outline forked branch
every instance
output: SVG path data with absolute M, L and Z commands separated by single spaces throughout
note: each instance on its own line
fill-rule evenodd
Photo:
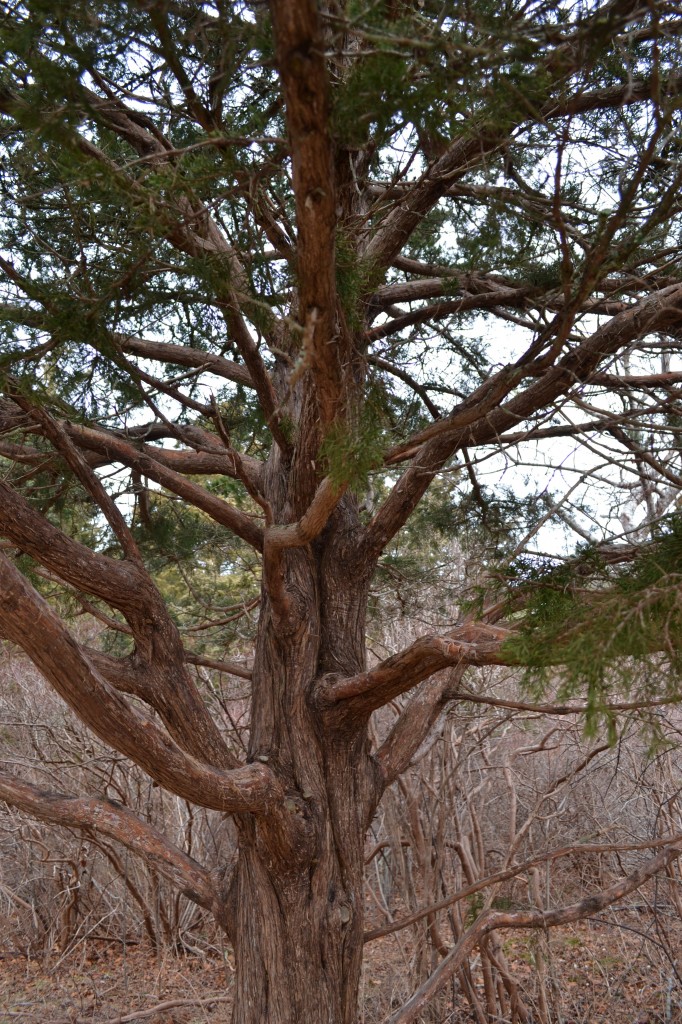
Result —
M 277 798 L 280 787 L 273 773 L 263 764 L 246 765 L 226 771 L 213 768 L 184 752 L 152 719 L 143 717 L 99 673 L 76 643 L 47 602 L 38 594 L 7 557 L 0 553 L 0 618 L 3 634 L 21 647 L 48 681 L 88 727 L 105 742 L 138 764 L 158 783 L 176 794 L 201 805 L 230 812 L 265 812 Z

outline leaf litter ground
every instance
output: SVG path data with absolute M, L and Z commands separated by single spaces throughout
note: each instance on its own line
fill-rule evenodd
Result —
M 3 948 L 0 941 L 0 1024 L 182 1024 L 229 1024 L 234 968 L 231 957 L 158 955 L 143 946 L 130 946 L 123 954 L 120 943 L 92 942 L 64 957 L 32 959 Z M 664 945 L 682 960 L 682 921 L 668 918 L 662 935 L 649 915 L 630 912 L 618 922 L 625 927 L 590 922 L 552 932 L 546 957 L 546 988 L 553 1021 L 559 1008 L 563 1024 L 682 1024 L 682 982 L 661 949 Z M 360 1024 L 381 1024 L 406 996 L 402 990 L 414 949 L 405 937 L 400 945 L 389 937 L 367 946 Z M 505 937 L 505 954 L 535 1020 L 536 959 L 539 955 L 538 935 L 516 932 Z M 450 995 L 439 1002 L 440 1024 L 464 1024 L 475 1019 L 460 995 L 454 1007 Z M 473 978 L 480 983 L 474 958 Z

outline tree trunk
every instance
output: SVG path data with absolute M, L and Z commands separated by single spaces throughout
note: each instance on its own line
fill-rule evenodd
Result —
M 330 722 L 313 706 L 313 683 L 326 671 L 357 671 L 364 663 L 364 615 L 367 574 L 352 566 L 342 541 L 353 531 L 347 531 L 349 503 L 335 515 L 324 539 L 311 548 L 283 552 L 282 575 L 294 608 L 286 616 L 264 592 L 253 673 L 253 699 L 249 759 L 264 761 L 277 773 L 285 792 L 282 818 L 238 817 L 239 857 L 228 898 L 228 914 L 237 967 L 234 1024 L 353 1024 L 356 1016 L 362 957 L 363 916 L 364 836 L 378 790 L 377 768 L 369 756 L 366 722 Z
M 288 867 L 262 849 L 256 829 L 243 829 L 239 863 L 231 895 L 234 903 L 234 942 L 237 966 L 234 1024 L 293 1024 L 304 1021 L 313 1024 L 354 1024 L 362 958 L 363 906 L 363 872 L 358 840 L 361 830 L 339 849 L 338 830 L 328 817 L 319 860 Z

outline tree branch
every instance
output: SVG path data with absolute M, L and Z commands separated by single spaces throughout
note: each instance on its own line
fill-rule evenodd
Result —
M 484 623 L 464 622 L 446 635 L 420 637 L 408 648 L 367 671 L 351 677 L 339 678 L 333 675 L 324 676 L 315 689 L 315 700 L 322 709 L 343 702 L 345 711 L 354 716 L 367 716 L 394 698 L 445 667 L 463 662 L 468 665 L 496 664 L 501 665 L 515 663 L 502 654 L 502 645 L 513 636 L 512 630 Z
M 168 459 L 163 451 L 143 444 L 140 449 L 111 434 L 69 422 L 66 428 L 69 434 L 79 446 L 99 453 L 112 462 L 119 462 L 136 470 L 203 511 L 215 521 L 229 529 L 257 550 L 262 550 L 263 540 L 263 530 L 249 516 L 179 473 L 163 464 Z M 221 449 L 227 459 L 230 453 Z
M 250 388 L 255 387 L 250 373 L 247 367 L 229 360 L 222 356 L 185 346 L 153 341 L 115 333 L 114 337 L 123 352 L 142 357 L 146 359 L 204 370 L 245 387 Z
M 214 912 L 219 913 L 219 897 L 210 873 L 195 860 L 173 845 L 154 827 L 141 819 L 126 807 L 108 799 L 78 798 L 55 792 L 49 792 L 4 772 L 0 772 L 0 799 L 28 814 L 55 825 L 75 828 L 102 834 L 114 839 L 155 866 L 159 873 L 194 902 Z
M 139 549 L 123 516 L 115 502 L 107 492 L 99 479 L 74 445 L 61 424 L 45 410 L 28 402 L 22 395 L 12 390 L 12 400 L 41 427 L 43 434 L 60 454 L 75 476 L 89 493 L 102 512 L 120 545 L 125 558 L 137 564 L 141 572 L 145 572 Z
M 380 767 L 384 783 L 384 789 L 391 785 L 409 766 L 413 758 L 434 726 L 446 703 L 454 698 L 469 664 L 462 660 L 439 679 L 435 679 L 415 692 L 407 705 L 402 711 L 385 740 L 376 752 L 376 760 Z
M 514 913 L 486 910 L 467 930 L 454 948 L 406 1004 L 389 1018 L 388 1024 L 412 1024 L 424 1008 L 465 962 L 475 946 L 490 932 L 503 928 L 522 928 L 545 929 L 574 922 L 595 914 L 637 889 L 655 874 L 664 869 L 682 854 L 682 843 L 678 840 L 619 882 L 597 894 L 566 907 L 548 911 L 532 910 Z
M 265 532 L 265 555 L 279 549 L 304 546 L 312 541 L 321 533 L 345 491 L 345 485 L 337 486 L 326 476 L 320 484 L 309 507 L 298 522 L 285 525 L 277 525 L 267 528 Z
M 54 688 L 89 728 L 104 741 L 139 764 L 158 783 L 178 795 L 204 806 L 231 812 L 249 811 L 263 813 L 277 798 L 280 787 L 273 773 L 262 764 L 245 765 L 228 772 L 210 768 L 182 751 L 151 719 L 142 718 L 98 673 L 47 603 L 4 555 L 0 553 L 0 618 L 3 633 L 22 648 Z
M 139 618 L 146 608 L 147 594 L 139 568 L 136 564 L 105 556 L 68 537 L 30 506 L 27 501 L 0 479 L 0 534 L 8 538 L 18 547 L 58 576 L 78 589 L 99 598 L 123 613 Z
M 499 288 L 490 291 L 473 294 L 465 294 L 460 298 L 421 307 L 393 318 L 386 323 L 367 331 L 365 336 L 370 343 L 392 335 L 410 326 L 431 321 L 437 321 L 450 315 L 467 311 L 493 309 L 499 306 L 523 306 L 530 291 L 530 288 Z

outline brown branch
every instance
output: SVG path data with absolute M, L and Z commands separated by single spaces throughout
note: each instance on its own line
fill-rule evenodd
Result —
M 222 499 L 212 494 L 199 485 L 163 464 L 167 458 L 161 450 L 144 445 L 138 448 L 108 433 L 71 423 L 67 425 L 68 434 L 81 447 L 100 453 L 112 462 L 120 462 L 136 470 L 203 511 L 215 521 L 229 529 L 257 550 L 262 550 L 263 530 L 250 517 Z
M 462 661 L 439 679 L 435 679 L 415 692 L 407 705 L 400 714 L 388 735 L 376 752 L 376 760 L 381 770 L 384 788 L 390 786 L 408 767 L 419 748 L 429 734 L 447 701 L 453 699 L 452 694 L 457 692 L 468 666 L 466 662 Z
M 465 689 L 449 689 L 444 694 L 444 700 L 452 700 L 536 714 L 561 716 L 586 714 L 590 709 L 587 705 L 553 704 L 537 704 L 501 699 L 473 693 Z M 652 707 L 663 707 L 682 702 L 682 696 L 672 696 L 667 698 L 647 699 L 639 701 L 604 703 L 599 708 L 606 712 L 610 711 L 617 712 L 640 710 L 645 710 Z
M 130 626 L 136 642 L 133 673 L 130 663 L 117 674 L 113 662 L 107 662 L 106 678 L 113 675 L 117 689 L 136 694 L 158 711 L 174 740 L 191 755 L 205 759 L 218 768 L 232 768 L 238 763 L 228 749 L 185 667 L 185 653 L 178 632 L 156 587 L 141 563 L 106 557 L 67 537 L 6 484 L 0 480 L 0 532 L 59 578 L 79 591 L 93 595 L 122 613 Z M 26 591 L 24 613 L 39 597 L 30 588 Z M 64 638 L 76 645 L 56 617 Z M 24 620 L 27 638 L 31 635 L 29 618 Z M 34 636 L 30 646 L 40 643 L 34 625 Z M 7 634 L 4 620 L 0 617 L 0 629 Z M 87 657 L 77 648 L 80 657 L 87 662 Z M 6 561 L 6 571 L 14 568 Z M 96 670 L 91 661 L 88 669 Z
M 148 450 L 150 456 L 163 465 L 178 472 L 192 475 L 211 474 L 223 474 L 238 479 L 243 479 L 243 472 L 247 473 L 252 486 L 257 488 L 263 464 L 257 459 L 225 448 L 216 435 L 196 425 L 182 426 L 173 423 L 156 421 L 150 423 L 131 426 L 118 430 L 108 430 L 99 425 L 88 428 L 96 431 L 101 438 L 111 437 L 128 443 L 162 441 L 170 438 L 176 441 L 181 440 L 190 446 L 190 450 L 177 450 L 169 448 L 153 447 Z M 17 430 L 38 432 L 38 428 L 25 416 L 19 413 L 15 403 L 0 398 L 0 434 Z M 1 448 L 10 460 L 32 465 L 47 461 L 49 457 L 47 453 L 31 447 L 3 442 Z M 89 466 L 95 468 L 107 464 L 107 458 L 95 455 L 94 451 L 86 456 Z M 74 430 L 74 424 L 70 424 L 72 439 L 77 442 Z
M 89 493 L 105 517 L 121 547 L 125 557 L 140 566 L 140 571 L 144 572 L 140 551 L 120 510 L 99 479 L 73 444 L 61 423 L 53 418 L 46 410 L 31 404 L 19 393 L 12 390 L 11 394 L 14 402 L 36 422 L 40 425 L 43 434 L 60 454 L 75 476 Z
M 577 854 L 592 854 L 646 850 L 669 846 L 677 842 L 682 842 L 682 834 L 639 843 L 623 844 L 610 843 L 598 844 L 578 844 L 561 847 L 488 876 L 454 893 L 450 896 L 397 921 L 364 933 L 363 941 L 368 942 L 403 929 L 431 915 L 447 908 L 487 888 L 513 879 L 537 866 L 565 857 Z
M 431 298 L 436 298 L 448 293 L 452 293 L 456 287 L 470 292 L 474 290 L 472 286 L 473 276 L 452 271 L 448 276 L 429 277 L 384 285 L 377 289 L 368 301 L 371 310 L 380 309 L 403 302 L 409 302 Z M 499 284 L 506 284 L 506 282 L 500 279 Z
M 21 647 L 54 688 L 89 728 L 104 741 L 140 765 L 156 782 L 180 796 L 205 806 L 230 812 L 243 811 L 264 812 L 277 798 L 279 785 L 274 775 L 261 764 L 248 765 L 226 771 L 211 768 L 182 751 L 151 719 L 145 718 L 129 705 L 121 695 L 107 683 L 76 643 L 47 603 L 4 555 L 0 554 L 0 620 L 3 634 Z
M 303 326 L 315 316 L 308 351 L 322 429 L 334 420 L 340 408 L 343 376 L 339 341 L 335 329 L 335 241 L 336 207 L 333 147 L 330 132 L 330 101 L 326 67 L 325 40 L 315 0 L 271 0 L 270 6 L 274 28 L 277 64 L 283 88 L 291 155 L 297 226 L 296 260 L 298 281 L 299 319 Z
M 241 312 L 236 292 L 226 285 L 226 300 L 221 304 L 225 321 L 245 362 L 251 381 L 251 386 L 255 389 L 265 421 L 280 451 L 288 454 L 292 448 L 282 425 L 282 412 L 273 383 L 257 346 L 252 337 L 246 322 Z M 235 254 L 223 239 L 222 244 L 228 257 L 232 270 L 232 276 L 238 280 L 246 276 Z
M 146 665 L 134 654 L 123 657 L 116 657 L 105 654 L 87 645 L 83 645 L 82 650 L 84 655 L 96 671 L 109 683 L 122 693 L 137 696 L 151 706 L 154 707 L 154 683 L 153 678 Z
M 334 675 L 323 676 L 315 690 L 316 701 L 322 709 L 342 702 L 349 713 L 360 716 L 368 715 L 394 698 L 445 667 L 463 662 L 468 665 L 501 664 L 514 663 L 502 655 L 502 645 L 514 635 L 509 629 L 483 623 L 464 622 L 446 635 L 420 637 L 407 649 L 389 658 L 367 671 L 351 677 L 339 678 Z
M 410 236 L 441 197 L 454 178 L 482 161 L 506 139 L 506 133 L 499 130 L 490 129 L 477 132 L 466 138 L 456 140 L 443 155 L 427 168 L 424 174 L 407 192 L 399 204 L 384 219 L 366 247 L 364 256 L 368 263 L 382 267 L 388 266 L 395 260 Z
M 99 425 L 95 428 L 102 437 L 112 436 L 128 443 L 135 441 L 145 442 L 170 438 L 182 440 L 191 450 L 176 450 L 164 447 L 141 448 L 159 463 L 177 472 L 193 475 L 210 474 L 223 474 L 242 481 L 247 474 L 251 488 L 258 489 L 263 464 L 259 460 L 225 447 L 214 434 L 195 425 L 181 426 L 175 424 L 155 423 L 144 426 L 130 427 L 120 430 L 106 431 Z
M 144 1018 L 150 1017 L 174 1008 L 188 1006 L 206 1006 L 210 1008 L 213 1004 L 231 1001 L 235 998 L 231 995 L 214 995 L 206 998 L 179 998 L 162 1001 L 145 1010 L 137 1010 L 133 1012 L 104 1020 L 101 1024 L 128 1024 Z M 77 1024 L 82 1024 L 82 1019 L 78 1019 Z
M 214 395 L 211 395 L 211 409 L 213 421 L 225 448 L 234 464 L 236 477 L 243 483 L 249 495 L 264 512 L 266 527 L 271 525 L 273 517 L 271 506 L 263 496 L 257 482 L 252 477 L 247 468 L 242 461 L 241 455 L 233 448 L 227 427 L 223 419 Z
M 682 372 L 668 372 L 659 374 L 637 375 L 620 375 L 605 373 L 594 374 L 589 383 L 605 384 L 609 389 L 625 387 L 629 389 L 640 387 L 649 388 L 668 387 L 672 385 L 682 383 Z
M 253 382 L 248 368 L 218 355 L 185 346 L 153 341 L 126 335 L 116 334 L 114 338 L 123 352 L 153 360 L 193 368 L 201 369 L 248 388 L 253 388 Z
M 392 335 L 410 326 L 437 320 L 466 311 L 492 309 L 499 306 L 524 306 L 530 288 L 499 288 L 495 290 L 472 295 L 466 294 L 460 298 L 421 307 L 393 318 L 386 323 L 367 331 L 365 337 L 370 343 Z
M 135 637 L 136 649 L 126 657 L 115 657 L 81 644 L 82 652 L 94 669 L 119 692 L 136 696 L 158 712 L 170 734 L 187 753 L 220 768 L 236 768 L 240 762 L 229 751 L 198 690 L 193 678 L 184 669 L 193 659 L 184 649 L 178 632 L 153 582 L 141 576 L 136 589 L 144 598 L 141 615 L 125 611 L 135 627 L 115 620 L 87 601 L 76 588 L 73 595 L 83 609 L 107 627 Z M 51 582 L 63 583 L 56 576 L 37 568 L 36 573 Z M 212 667 L 228 668 L 228 664 L 216 662 Z M 245 670 L 237 666 L 234 674 L 245 675 Z M 0 617 L 0 635 L 4 631 Z
M 623 85 L 618 85 L 581 93 L 567 99 L 556 101 L 549 101 L 542 110 L 542 116 L 549 118 L 572 116 L 600 109 L 610 109 L 627 106 L 642 102 L 651 102 L 654 96 L 652 79 L 631 80 Z M 660 83 L 661 94 L 671 98 L 678 95 L 682 90 L 682 74 L 674 73 L 666 80 Z
M 132 563 L 110 558 L 92 551 L 84 545 L 68 537 L 30 506 L 27 501 L 0 479 L 0 534 L 8 538 L 19 548 L 71 585 L 102 600 L 123 613 L 138 617 L 144 612 L 148 598 L 138 566 Z
M 304 546 L 312 541 L 321 533 L 345 491 L 345 485 L 336 486 L 329 477 L 325 477 L 320 484 L 308 509 L 297 522 L 285 525 L 278 525 L 267 528 L 265 532 L 265 553 L 272 552 L 279 549 Z
M 459 969 L 479 942 L 492 931 L 503 928 L 522 928 L 545 929 L 574 922 L 592 916 L 638 888 L 657 873 L 665 868 L 682 854 L 682 844 L 677 840 L 638 869 L 617 883 L 595 895 L 563 908 L 547 911 L 534 910 L 512 913 L 487 910 L 468 928 L 454 948 L 406 1004 L 390 1017 L 388 1024 L 412 1024 L 424 1008 Z
M 112 838 L 153 864 L 162 875 L 189 898 L 210 911 L 218 906 L 218 894 L 209 871 L 166 839 L 156 828 L 141 819 L 128 808 L 108 799 L 78 798 L 55 792 L 50 792 L 0 771 L 0 799 L 37 818 L 57 825 L 92 831 Z

